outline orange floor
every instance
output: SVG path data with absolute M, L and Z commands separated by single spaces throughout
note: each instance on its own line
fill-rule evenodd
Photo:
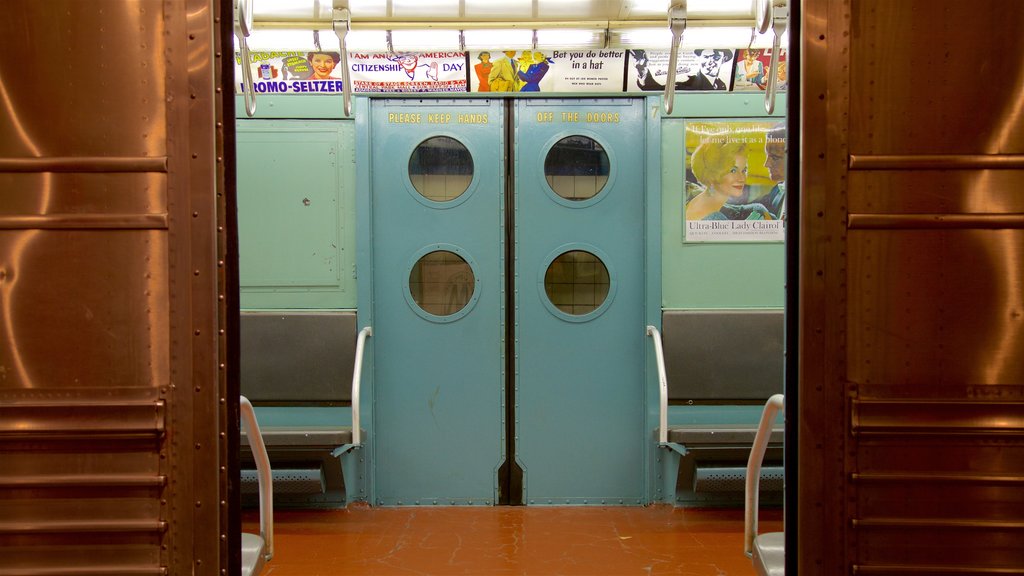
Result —
M 279 511 L 275 513 L 275 555 L 262 574 L 269 576 L 389 575 L 539 575 L 636 575 L 667 574 L 700 576 L 753 575 L 751 564 L 742 552 L 743 510 L 674 509 L 665 505 L 643 508 L 599 507 L 497 507 L 381 508 L 357 507 L 333 511 Z M 761 532 L 782 530 L 780 510 L 764 510 L 761 514 Z M 247 511 L 243 517 L 245 531 L 258 532 L 258 513 Z

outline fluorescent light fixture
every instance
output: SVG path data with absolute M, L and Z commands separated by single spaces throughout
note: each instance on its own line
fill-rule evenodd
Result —
M 533 48 L 533 30 L 523 29 L 469 29 L 464 31 L 465 45 L 467 50 L 490 49 L 507 50 Z
M 604 1 L 584 0 L 536 0 L 536 14 L 538 18 L 552 20 L 570 18 L 578 18 L 582 15 L 593 16 L 599 16 L 603 7 Z
M 619 29 L 612 29 L 610 44 L 617 47 L 626 48 L 639 48 L 668 50 L 671 46 L 672 40 L 672 34 L 667 25 L 663 27 L 646 27 Z
M 391 16 L 398 19 L 430 17 L 431 18 L 457 18 L 459 14 L 459 0 L 392 0 L 387 4 L 391 4 Z
M 753 0 L 688 0 L 687 5 L 688 17 L 715 19 L 753 17 Z
M 603 47 L 605 42 L 605 29 L 537 29 L 537 48 L 554 49 L 584 48 Z
M 314 13 L 315 0 L 261 0 L 252 2 L 254 18 L 258 20 L 302 20 L 331 18 L 332 6 L 331 2 L 323 1 L 319 2 L 319 14 Z
M 475 18 L 496 19 L 509 19 L 513 18 L 522 19 L 530 18 L 532 14 L 533 3 L 520 0 L 465 0 L 465 17 L 471 19 Z
M 350 12 L 357 15 L 361 18 L 379 18 L 387 16 L 387 2 L 384 0 L 349 0 L 348 5 Z
M 387 36 L 385 30 L 350 30 L 346 36 L 346 46 L 350 52 L 366 52 L 375 53 L 388 51 Z
M 316 49 L 312 30 L 278 29 L 255 29 L 248 38 L 248 45 L 251 52 L 258 51 L 290 51 L 294 50 L 311 51 Z M 337 51 L 341 48 L 337 36 L 330 30 L 320 30 L 319 35 L 322 49 L 328 51 Z M 236 38 L 236 50 L 238 49 Z
M 687 0 L 687 17 L 697 19 L 720 19 L 753 18 L 753 0 Z M 631 17 L 648 16 L 667 16 L 668 10 L 671 4 L 671 0 L 629 0 L 628 5 L 629 12 Z
M 684 32 L 681 46 L 685 48 L 729 48 L 746 47 L 751 44 L 753 28 L 737 27 L 688 27 Z M 753 47 L 771 47 L 771 37 L 753 34 Z M 762 41 L 767 39 L 767 45 Z
M 751 47 L 756 48 L 772 48 L 773 36 L 770 32 L 763 35 L 755 34 L 751 45 L 752 27 L 742 27 L 688 26 L 684 32 L 681 46 L 685 48 L 725 48 L 730 49 Z M 612 30 L 610 45 L 622 48 L 670 49 L 672 37 L 670 30 L 666 27 L 625 28 Z M 788 32 L 782 36 L 781 46 L 788 46 Z
M 433 29 L 404 29 L 392 31 L 392 44 L 395 52 L 423 51 L 445 50 L 456 51 L 460 49 L 459 31 L 455 30 Z

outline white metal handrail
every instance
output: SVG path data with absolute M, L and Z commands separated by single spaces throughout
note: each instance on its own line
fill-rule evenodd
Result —
M 241 425 L 247 436 L 256 465 L 260 503 L 260 535 L 264 541 L 264 560 L 269 561 L 273 556 L 273 500 L 272 475 L 269 459 L 252 404 L 245 396 L 240 396 L 239 408 Z
M 659 382 L 659 429 L 658 434 L 660 444 L 665 444 L 668 440 L 667 413 L 668 399 L 667 378 L 665 366 L 662 338 L 658 329 L 652 325 L 648 325 L 646 329 L 646 334 L 652 337 L 654 344 L 657 363 Z
M 351 392 L 352 408 L 352 422 L 353 446 L 361 446 L 360 407 L 360 385 L 364 351 L 366 338 L 372 336 L 372 327 L 366 326 L 359 332 L 357 340 Z
M 744 552 L 748 557 L 752 557 L 753 543 L 757 534 L 759 495 L 759 482 L 762 463 L 770 438 L 774 421 L 779 411 L 784 409 L 784 395 L 776 394 L 769 398 L 763 410 L 759 425 L 747 464 L 745 492 Z

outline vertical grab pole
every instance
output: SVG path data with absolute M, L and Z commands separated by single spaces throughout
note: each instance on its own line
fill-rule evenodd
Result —
M 768 73 L 768 81 L 765 94 L 765 109 L 768 114 L 774 113 L 777 88 L 777 81 L 781 43 L 781 37 L 788 28 L 789 20 L 788 0 L 775 0 L 767 5 L 772 6 L 770 18 L 774 35 L 772 53 Z
M 668 66 L 668 76 L 666 80 L 663 106 L 666 115 L 671 115 L 674 105 L 675 83 L 677 72 L 677 61 L 679 48 L 686 25 L 687 5 L 686 0 L 674 0 L 673 5 L 669 8 L 668 15 L 669 27 L 672 33 L 672 41 Z
M 333 11 L 333 29 L 339 40 L 342 69 L 343 93 L 343 102 L 344 112 L 346 117 L 351 117 L 352 112 L 351 97 L 351 79 L 350 68 L 348 62 L 346 38 L 351 26 L 351 15 L 348 8 L 340 7 L 336 7 Z

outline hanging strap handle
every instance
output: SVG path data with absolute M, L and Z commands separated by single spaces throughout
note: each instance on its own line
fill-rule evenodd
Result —
M 666 81 L 663 102 L 665 114 L 671 115 L 674 105 L 675 83 L 677 72 L 677 64 L 678 52 L 686 26 L 687 7 L 686 0 L 675 0 L 668 12 L 668 24 L 672 34 L 672 41 L 668 66 L 668 76 Z
M 256 113 L 256 99 L 247 37 L 251 34 L 253 26 L 252 0 L 236 0 L 234 14 L 234 31 L 240 45 L 243 82 L 243 93 L 247 117 L 254 117 Z
M 343 103 L 344 113 L 346 117 L 351 117 L 352 113 L 351 92 L 351 78 L 346 41 L 346 37 L 351 27 L 351 14 L 348 8 L 334 8 L 333 13 L 333 29 L 339 40 L 342 69 L 343 95 Z
M 789 24 L 789 17 L 788 0 L 773 0 L 770 4 L 774 4 L 771 9 L 772 14 L 771 18 L 774 37 L 772 53 L 768 71 L 768 80 L 765 95 L 765 109 L 768 114 L 774 113 L 777 86 L 777 81 L 781 44 L 781 38 L 788 28 Z

